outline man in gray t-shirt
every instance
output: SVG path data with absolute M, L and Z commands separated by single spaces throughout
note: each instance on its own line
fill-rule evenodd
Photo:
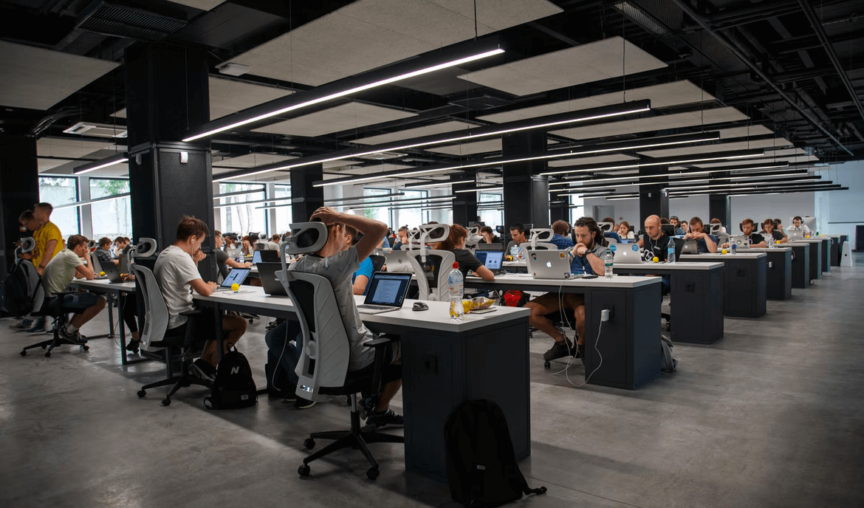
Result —
M 321 207 L 313 213 L 311 220 L 318 219 L 328 226 L 328 241 L 319 252 L 305 256 L 289 268 L 300 272 L 317 274 L 327 278 L 331 283 L 337 303 L 351 346 L 351 353 L 349 361 L 349 371 L 357 371 L 371 368 L 374 360 L 374 350 L 363 346 L 365 342 L 372 340 L 372 336 L 364 326 L 354 300 L 352 281 L 352 275 L 359 268 L 359 264 L 369 256 L 380 243 L 380 239 L 386 234 L 387 224 L 364 217 L 341 213 L 327 207 Z M 387 425 L 402 425 L 403 417 L 389 409 L 389 403 L 401 387 L 401 379 L 389 380 L 385 378 L 385 384 L 375 409 L 367 418 L 367 422 L 380 427 Z M 364 235 L 355 247 L 351 245 L 353 238 L 357 237 L 358 232 Z M 398 359 L 398 346 L 394 353 L 394 364 Z

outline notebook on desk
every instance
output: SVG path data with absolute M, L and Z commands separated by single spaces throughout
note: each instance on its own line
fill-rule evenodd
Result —
M 364 302 L 365 303 L 357 306 L 359 312 L 363 314 L 375 314 L 393 311 L 401 309 L 405 299 L 413 275 L 409 273 L 398 273 L 374 272 Z
M 615 263 L 624 264 L 640 264 L 644 262 L 643 256 L 641 250 L 636 243 L 627 245 L 621 244 L 617 245 L 614 251 L 613 268 Z
M 260 262 L 257 266 L 263 289 L 266 294 L 272 296 L 287 296 L 287 292 L 282 284 L 276 276 L 276 272 L 282 269 L 282 264 L 279 262 Z
M 699 254 L 698 245 L 697 240 L 689 240 L 685 241 L 682 249 L 680 254 Z
M 119 270 L 117 266 L 112 262 L 110 263 L 106 263 L 103 267 L 102 265 L 102 270 L 105 274 L 105 279 L 109 280 L 110 283 L 122 283 L 123 281 Z

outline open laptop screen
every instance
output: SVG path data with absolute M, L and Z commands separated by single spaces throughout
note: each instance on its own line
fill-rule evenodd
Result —
M 233 268 L 225 278 L 221 286 L 225 288 L 229 288 L 235 283 L 241 286 L 250 272 L 250 269 L 246 268 Z
M 397 306 L 401 307 L 407 292 L 408 287 L 410 283 L 412 274 L 406 273 L 393 274 L 380 272 L 373 273 L 373 276 L 364 303 L 374 305 Z
M 258 264 L 262 262 L 261 255 L 261 251 L 255 250 L 253 256 L 253 264 Z
M 491 270 L 500 270 L 502 265 L 504 251 L 476 251 L 475 255 L 480 262 L 484 264 L 485 267 Z

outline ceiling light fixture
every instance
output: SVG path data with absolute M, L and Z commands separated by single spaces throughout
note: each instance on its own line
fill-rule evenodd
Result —
M 598 178 L 567 178 L 561 181 L 554 182 L 550 182 L 549 185 L 567 185 L 572 183 L 587 182 L 597 182 L 595 183 L 628 180 L 638 180 L 658 178 L 664 178 L 674 176 L 708 175 L 714 173 L 720 173 L 736 171 L 763 169 L 773 169 L 788 168 L 789 164 L 784 162 L 771 165 L 752 167 L 739 167 L 739 166 L 709 170 L 697 171 L 683 171 L 652 175 L 631 175 L 618 177 Z
M 73 169 L 73 175 L 81 175 L 89 173 L 93 171 L 128 161 L 128 156 L 127 152 L 119 152 L 112 156 L 88 163 Z
M 615 166 L 589 167 L 581 169 L 568 169 L 542 172 L 539 176 L 545 176 L 592 171 L 602 171 L 632 169 L 637 169 L 642 167 L 659 166 L 667 166 L 700 162 L 749 158 L 764 156 L 764 149 L 752 149 L 750 150 L 731 151 L 726 153 L 706 154 L 706 156 L 693 157 L 689 158 L 671 157 L 651 159 L 651 162 L 643 161 L 636 163 Z
M 186 143 L 213 135 L 217 133 L 233 129 L 295 110 L 354 94 L 374 88 L 448 68 L 479 60 L 504 53 L 503 49 L 497 47 L 461 58 L 447 61 L 365 83 L 357 86 L 345 87 L 345 82 L 352 82 L 357 80 L 350 78 L 278 99 L 265 104 L 248 109 L 248 116 L 239 120 L 235 118 L 243 115 L 231 115 L 224 121 L 216 121 L 206 124 L 182 140 Z M 392 68 L 369 74 L 380 75 L 388 71 L 393 72 Z M 413 66 L 417 64 L 410 61 L 403 65 L 394 67 Z
M 484 187 L 480 187 L 468 189 L 462 189 L 454 191 L 456 193 L 467 193 L 479 191 L 496 191 L 503 190 L 503 186 L 486 186 Z

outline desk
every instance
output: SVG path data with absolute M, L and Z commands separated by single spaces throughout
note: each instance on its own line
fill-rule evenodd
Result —
M 756 318 L 766 314 L 767 257 L 765 253 L 712 254 L 686 254 L 681 256 L 680 262 L 692 262 L 719 261 L 725 263 L 724 278 L 724 292 L 723 299 L 725 316 Z
M 524 261 L 506 261 L 502 262 L 502 269 L 508 272 L 517 273 L 527 273 L 527 262 L 523 260 Z
M 602 367 L 589 379 L 591 384 L 629 389 L 636 389 L 649 383 L 660 376 L 660 357 L 658 351 L 660 340 L 660 314 L 661 294 L 659 277 L 616 276 L 612 278 L 558 280 L 534 279 L 530 274 L 510 274 L 496 277 L 492 282 L 473 276 L 465 277 L 465 288 L 502 290 L 515 289 L 526 291 L 579 293 L 584 295 L 586 312 L 585 369 L 586 374 L 592 372 L 600 360 L 594 348 L 600 329 L 600 310 L 612 309 L 613 313 L 611 320 L 603 323 L 601 335 L 597 346 L 603 359 Z
M 822 247 L 821 249 L 822 240 L 818 239 L 804 239 L 787 242 L 787 245 L 798 244 L 802 244 L 809 245 L 809 270 L 810 280 L 821 279 L 823 270 L 822 269 Z
M 822 252 L 821 268 L 822 272 L 830 272 L 831 260 L 831 254 L 833 239 L 825 236 L 816 237 L 821 241 L 821 254 Z
M 125 330 L 125 326 L 122 319 L 122 312 L 119 308 L 120 293 L 128 293 L 134 295 L 137 290 L 135 282 L 112 283 L 106 279 L 92 280 L 80 279 L 76 279 L 69 285 L 94 293 L 108 295 L 108 306 L 109 318 L 108 320 L 109 332 L 108 338 L 113 338 L 113 317 L 112 304 L 117 305 L 118 309 L 117 317 L 119 330 L 121 359 L 121 364 L 126 365 L 150 360 L 143 358 L 130 361 L 127 359 Z
M 791 298 L 792 294 L 792 261 L 793 253 L 791 247 L 778 247 L 771 248 L 750 248 L 744 249 L 738 252 L 748 252 L 765 253 L 767 257 L 768 268 L 767 269 L 767 289 L 766 291 L 767 299 L 774 300 L 786 300 Z
M 461 324 L 449 321 L 449 302 L 425 302 L 429 307 L 428 311 L 412 312 L 413 300 L 406 300 L 402 310 L 372 315 L 361 315 L 366 326 L 374 332 L 396 334 L 402 337 L 403 397 L 405 425 L 405 457 L 407 470 L 446 482 L 445 442 L 443 430 L 446 419 L 458 404 L 468 399 L 488 399 L 498 403 L 506 416 L 517 459 L 530 456 L 530 385 L 528 335 L 528 309 L 501 307 L 494 313 L 466 316 Z M 267 296 L 260 287 L 244 287 L 241 293 L 222 292 L 206 297 L 194 295 L 197 303 L 215 308 L 218 317 L 221 310 L 237 310 L 288 319 L 297 319 L 289 297 Z M 364 297 L 355 295 L 355 302 L 362 303 Z M 659 361 L 656 346 L 652 351 Z M 217 350 L 222 352 L 221 339 Z M 221 318 L 217 323 L 221 331 Z
M 792 250 L 792 287 L 800 289 L 808 288 L 811 283 L 810 266 L 810 248 L 808 244 L 798 243 L 783 244 L 784 248 L 788 248 Z
M 823 235 L 824 237 L 832 239 L 830 250 L 830 266 L 841 266 L 842 254 L 842 249 L 843 245 L 848 239 L 848 235 Z
M 673 342 L 711 344 L 722 337 L 724 332 L 723 304 L 724 264 L 719 262 L 693 262 L 689 263 L 636 263 L 630 264 L 614 263 L 613 272 L 621 274 L 670 275 L 670 296 L 671 338 Z

